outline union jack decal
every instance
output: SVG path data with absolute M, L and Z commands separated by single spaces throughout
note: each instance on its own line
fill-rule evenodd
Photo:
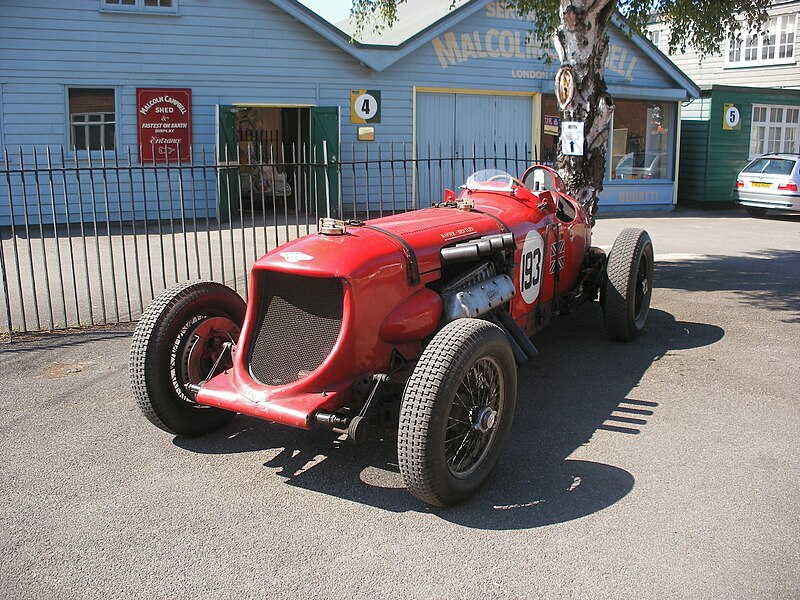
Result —
M 565 254 L 565 242 L 563 239 L 551 244 L 550 250 L 549 273 L 554 274 L 556 270 L 556 263 L 558 266 L 559 271 L 564 268 Z

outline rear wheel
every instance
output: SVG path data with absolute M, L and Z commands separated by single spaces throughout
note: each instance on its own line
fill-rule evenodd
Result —
M 398 434 L 398 461 L 403 479 L 409 491 L 424 502 L 439 506 L 451 505 L 472 495 L 488 478 L 500 456 L 511 426 L 516 400 L 516 368 L 512 351 L 504 332 L 497 326 L 487 321 L 475 319 L 458 319 L 444 327 L 433 339 L 422 354 L 404 391 Z
M 652 241 L 645 230 L 629 228 L 622 231 L 615 241 L 607 261 L 606 274 L 602 295 L 604 317 L 608 335 L 613 339 L 621 341 L 631 341 L 640 335 L 648 318 L 653 286 L 654 258 Z
M 144 415 L 156 426 L 173 434 L 198 435 L 222 426 L 233 417 L 235 413 L 196 404 L 194 394 L 188 388 L 189 384 L 199 384 L 207 378 L 216 364 L 216 372 L 232 367 L 231 352 L 225 349 L 225 343 L 237 341 L 244 318 L 246 304 L 236 292 L 221 284 L 209 282 L 191 282 L 177 285 L 167 290 L 154 300 L 144 313 L 133 335 L 130 357 L 130 375 L 133 394 Z
M 768 209 L 759 207 L 745 206 L 748 215 L 755 217 L 760 217 L 765 215 Z

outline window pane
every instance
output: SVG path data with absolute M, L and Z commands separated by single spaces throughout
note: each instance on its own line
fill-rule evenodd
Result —
M 753 126 L 751 134 L 752 135 L 751 146 L 751 155 L 760 154 L 764 154 L 765 132 L 765 126 Z
M 744 61 L 753 61 L 758 58 L 758 54 L 759 36 L 756 34 L 751 34 L 747 36 L 745 52 Z
M 670 156 L 673 116 L 673 106 L 668 103 L 619 100 L 615 109 L 611 145 L 611 179 L 668 179 L 672 177 L 672 170 Z
M 115 93 L 114 88 L 70 88 L 68 92 L 70 127 L 71 136 L 70 145 L 79 149 L 99 150 L 103 148 L 114 149 Z M 111 123 L 110 127 L 103 123 Z
M 736 40 L 730 40 L 729 54 L 728 58 L 729 62 L 739 62 L 741 59 L 741 54 L 742 42 L 741 38 Z
M 780 151 L 781 133 L 781 128 L 777 127 L 769 127 L 768 131 L 767 150 L 769 152 L 776 152 Z
M 788 128 L 784 130 L 784 144 L 783 151 L 793 153 L 797 151 L 797 128 Z
M 778 30 L 780 21 L 774 17 L 767 23 L 767 31 L 762 40 L 762 48 L 761 59 L 771 59 L 775 57 L 776 34 Z
M 86 149 L 86 145 L 85 128 L 82 126 L 72 126 L 71 129 L 72 136 L 71 143 L 71 148 Z
M 101 144 L 101 127 L 87 127 L 89 139 L 89 150 L 98 150 L 102 149 Z
M 104 141 L 103 139 L 104 148 L 108 150 L 113 150 L 115 146 L 115 126 L 112 122 L 112 124 L 107 124 L 103 127 L 104 133 Z

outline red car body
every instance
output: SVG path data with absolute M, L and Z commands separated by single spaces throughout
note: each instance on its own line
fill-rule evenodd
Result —
M 442 315 L 442 297 L 428 286 L 442 279 L 442 249 L 487 236 L 512 233 L 516 246 L 513 256 L 515 293 L 508 310 L 528 337 L 548 320 L 554 300 L 580 292 L 580 285 L 587 277 L 587 257 L 590 253 L 591 226 L 584 208 L 565 193 L 560 178 L 551 169 L 538 166 L 528 170 L 522 180 L 529 181 L 535 168 L 548 189 L 533 192 L 517 180 L 510 191 L 464 189 L 454 202 L 347 226 L 344 235 L 314 234 L 292 241 L 264 255 L 254 264 L 250 278 L 248 307 L 231 368 L 206 381 L 196 394 L 197 403 L 305 429 L 313 427 L 316 412 L 333 413 L 353 402 L 353 382 L 371 374 L 389 372 L 394 352 L 411 362 L 421 355 L 425 342 L 439 328 Z M 258 360 L 257 339 L 262 337 L 264 302 L 271 298 L 269 280 L 278 283 L 296 280 L 322 294 L 337 294 L 341 285 L 341 324 L 319 351 L 307 364 L 301 360 L 296 373 L 263 381 L 272 375 L 272 368 L 262 369 L 260 376 L 254 373 L 253 361 Z M 297 322 L 276 336 L 290 336 L 296 327 L 295 346 L 320 346 L 320 338 Z M 279 361 L 282 348 L 267 348 Z M 285 345 L 286 361 L 293 345 Z
M 629 342 L 645 327 L 652 290 L 653 248 L 645 230 L 624 229 L 608 256 L 591 245 L 591 221 L 582 205 L 566 194 L 560 177 L 547 167 L 533 166 L 518 180 L 503 171 L 483 170 L 470 177 L 459 196 L 447 189 L 444 202 L 433 207 L 364 222 L 321 219 L 319 232 L 293 241 L 262 256 L 251 269 L 248 304 L 233 290 L 215 282 L 185 282 L 165 291 L 146 309 L 132 338 L 130 367 L 132 392 L 145 416 L 164 431 L 180 435 L 199 435 L 223 426 L 238 413 L 308 430 L 318 424 L 344 433 L 355 443 L 397 435 L 398 468 L 409 491 L 426 503 L 444 507 L 468 498 L 488 479 L 508 437 L 516 404 L 518 367 L 538 354 L 529 338 L 555 316 L 600 298 L 609 337 Z

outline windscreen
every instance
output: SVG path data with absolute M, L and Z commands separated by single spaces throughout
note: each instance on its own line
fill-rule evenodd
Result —
M 486 169 L 477 172 L 470 176 L 464 186 L 467 190 L 474 191 L 482 190 L 489 191 L 512 191 L 515 181 L 513 177 L 506 172 L 496 169 Z
M 764 158 L 757 159 L 748 165 L 743 171 L 743 173 L 756 174 L 782 175 L 786 176 L 790 175 L 795 164 L 794 160 L 775 158 Z

